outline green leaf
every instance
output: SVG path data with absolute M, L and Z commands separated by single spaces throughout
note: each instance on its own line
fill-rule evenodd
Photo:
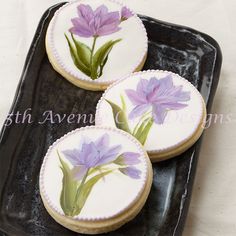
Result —
M 72 216 L 72 214 L 74 207 L 74 203 L 77 190 L 78 186 L 78 182 L 73 179 L 70 168 L 69 167 L 66 162 L 63 161 L 58 153 L 59 158 L 61 165 L 61 169 L 63 173 L 62 188 L 62 189 L 60 197 L 60 204 L 65 214 L 65 215 Z
M 112 170 L 111 170 L 98 174 L 90 179 L 85 183 L 81 189 L 79 196 L 78 194 L 78 199 L 76 201 L 76 210 L 74 211 L 74 215 L 78 215 L 81 211 L 85 204 L 88 197 L 91 192 L 92 189 L 97 182 L 102 178 L 112 172 Z
M 142 134 L 142 132 L 144 128 L 144 127 L 150 119 L 149 117 L 144 120 L 142 121 L 142 119 L 141 119 L 135 127 L 133 131 L 133 136 L 137 138 L 138 140 L 139 138 Z M 142 122 L 141 124 L 141 120 Z
M 88 174 L 88 175 L 92 175 L 97 172 L 100 172 L 101 173 L 103 169 L 102 170 L 101 166 L 99 166 L 97 167 L 91 168 Z
M 90 68 L 89 68 L 83 64 L 78 56 L 77 49 L 75 47 L 70 41 L 67 35 L 65 34 L 66 39 L 69 47 L 71 56 L 74 63 L 77 68 L 81 71 L 88 76 L 92 75 L 91 74 Z
M 133 134 L 140 142 L 143 146 L 145 144 L 148 134 L 153 124 L 153 120 L 152 118 L 148 118 L 144 120 L 141 124 L 137 130 L 135 134 Z
M 124 110 L 114 103 L 108 100 L 106 100 L 110 105 L 112 109 L 114 121 L 116 125 L 116 127 L 129 133 L 131 133 L 127 120 L 126 115 L 124 111 Z
M 103 72 L 103 69 L 108 59 L 108 57 L 112 49 L 115 44 L 121 41 L 121 39 L 116 39 L 118 40 L 111 40 L 106 43 L 103 45 L 98 49 L 93 57 L 92 69 L 91 74 L 91 78 L 96 79 L 98 75 L 101 76 Z M 98 73 L 98 69 L 100 70 Z
M 78 40 L 75 39 L 73 34 L 71 34 L 71 36 L 75 45 L 77 52 L 78 59 L 79 59 L 84 65 L 85 66 L 89 69 L 90 68 L 90 64 L 91 50 L 88 46 L 83 43 L 78 41 Z
M 66 39 L 70 50 L 71 56 L 73 60 L 74 64 L 78 64 L 78 61 L 76 49 L 74 47 L 71 43 L 67 35 L 65 34 Z
M 101 65 L 100 66 L 99 77 L 102 76 L 103 72 L 103 69 L 106 64 L 107 63 L 109 54 L 108 54 Z
M 123 96 L 121 94 L 120 96 L 122 104 L 122 107 L 123 111 L 126 111 L 126 104 Z

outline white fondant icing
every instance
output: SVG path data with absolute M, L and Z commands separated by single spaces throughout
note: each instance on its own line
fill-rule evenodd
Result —
M 140 179 L 133 179 L 117 171 L 111 173 L 106 176 L 95 185 L 90 194 L 82 210 L 78 216 L 74 216 L 74 219 L 83 220 L 99 220 L 111 218 L 121 213 L 131 206 L 139 197 L 141 195 L 146 183 L 147 177 L 147 160 L 146 153 L 138 142 L 130 135 L 120 130 L 108 127 L 99 127 L 91 126 L 89 127 L 77 129 L 67 134 L 55 142 L 49 149 L 44 159 L 40 173 L 40 187 L 41 193 L 49 206 L 59 214 L 64 215 L 63 211 L 60 205 L 60 195 L 62 187 L 62 180 L 63 176 L 60 167 L 60 162 L 57 154 L 57 150 L 61 151 L 70 149 L 77 148 L 81 145 L 80 141 L 85 137 L 89 137 L 90 140 L 95 140 L 106 133 L 110 136 L 110 145 L 122 145 L 121 153 L 126 152 L 135 152 L 140 154 L 140 163 L 134 166 L 141 171 Z
M 79 80 L 83 80 L 89 83 L 95 83 L 108 85 L 132 73 L 142 62 L 147 52 L 148 43 L 146 31 L 142 22 L 134 12 L 131 12 L 135 15 L 120 24 L 121 30 L 115 33 L 105 36 L 99 37 L 97 40 L 97 48 L 110 40 L 115 40 L 121 38 L 122 40 L 114 46 L 109 56 L 109 60 L 104 68 L 102 76 L 95 80 L 93 80 L 78 69 L 74 64 L 71 57 L 67 42 L 64 35 L 66 32 L 69 36 L 68 30 L 72 27 L 71 19 L 77 16 L 77 6 L 80 4 L 89 4 L 94 9 L 103 4 L 107 6 L 110 11 L 120 11 L 124 5 L 117 1 L 113 0 L 77 0 L 66 4 L 59 9 L 55 14 L 48 29 L 47 36 L 47 43 L 54 58 L 59 67 L 66 71 L 70 75 L 79 79 Z M 86 38 L 75 36 L 79 41 L 91 46 L 92 46 L 92 38 Z
M 125 92 L 125 89 L 132 89 L 136 90 L 137 85 L 140 79 L 149 79 L 153 77 L 160 79 L 170 74 L 173 78 L 173 82 L 175 86 L 179 85 L 183 85 L 183 91 L 190 91 L 190 100 L 184 103 L 189 104 L 185 108 L 178 110 L 172 110 L 168 111 L 166 118 L 163 124 L 154 124 L 149 133 L 144 146 L 149 153 L 155 153 L 172 150 L 190 139 L 196 132 L 202 122 L 204 111 L 204 106 L 202 98 L 200 94 L 192 84 L 178 75 L 171 72 L 158 70 L 151 70 L 147 71 L 135 73 L 131 76 L 117 82 L 110 86 L 104 93 L 97 106 L 95 123 L 98 125 L 107 125 L 115 128 L 115 124 L 112 112 L 111 106 L 107 103 L 105 99 L 109 100 L 118 105 L 121 106 L 121 102 L 120 95 L 123 95 L 127 108 L 127 114 L 135 107 L 130 101 Z M 132 131 L 139 119 L 130 120 L 129 118 L 128 122 Z

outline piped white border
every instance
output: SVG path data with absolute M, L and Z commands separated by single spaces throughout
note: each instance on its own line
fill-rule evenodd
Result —
M 79 80 L 84 81 L 88 83 L 94 84 L 109 85 L 123 78 L 117 78 L 109 80 L 101 79 L 97 78 L 99 79 L 94 80 L 90 79 L 85 76 L 80 74 L 79 72 L 77 73 L 73 71 L 64 63 L 60 57 L 56 48 L 55 47 L 53 40 L 53 35 L 56 22 L 57 18 L 62 10 L 68 6 L 78 2 L 78 3 L 83 0 L 74 0 L 64 5 L 57 10 L 54 15 L 50 23 L 49 32 L 47 32 L 47 42 L 50 49 L 58 65 L 71 76 L 76 78 Z M 148 39 L 146 30 L 141 20 L 134 11 L 121 2 L 117 0 L 105 0 L 116 4 L 120 6 L 121 8 L 125 6 L 126 7 L 132 12 L 133 16 L 137 21 L 141 28 L 145 37 L 145 44 L 143 49 L 142 56 L 139 57 L 134 65 L 132 71 L 126 73 L 129 75 L 133 73 L 140 65 L 144 59 L 146 54 L 148 50 Z
M 69 136 L 73 135 L 81 131 L 92 130 L 103 130 L 107 132 L 112 132 L 123 135 L 126 138 L 133 142 L 137 147 L 138 151 L 141 155 L 141 158 L 145 159 L 144 160 L 143 164 L 144 166 L 143 176 L 144 176 L 142 181 L 141 183 L 141 187 L 137 194 L 131 202 L 123 207 L 122 209 L 114 214 L 102 217 L 83 217 L 79 216 L 71 217 L 74 219 L 80 221 L 99 221 L 109 219 L 114 217 L 122 213 L 131 207 L 135 201 L 136 202 L 139 199 L 143 192 L 144 188 L 145 188 L 148 177 L 148 167 L 147 160 L 148 162 L 148 157 L 146 152 L 140 143 L 131 135 L 123 131 L 116 128 L 103 126 L 86 126 L 88 127 L 84 127 L 76 129 L 70 132 L 69 132 L 60 138 L 55 141 L 49 148 L 44 158 L 43 163 L 41 167 L 39 179 L 40 191 L 48 205 L 48 206 L 60 215 L 64 217 L 66 217 L 62 210 L 55 206 L 55 205 L 50 199 L 50 198 L 45 189 L 44 183 L 44 179 L 47 178 L 43 175 L 45 174 L 45 170 L 48 160 L 53 148 L 59 143 L 61 142 Z
M 190 139 L 191 139 L 198 129 L 203 119 L 205 107 L 204 109 L 204 101 L 202 96 L 195 86 L 187 80 L 182 77 L 178 74 L 169 71 L 163 70 L 145 70 L 147 71 L 142 71 L 133 73 L 133 74 L 122 79 L 110 85 L 105 91 L 100 99 L 97 104 L 95 118 L 95 125 L 97 126 L 101 126 L 102 124 L 101 103 L 105 101 L 105 98 L 109 90 L 113 89 L 117 84 L 121 83 L 126 80 L 135 76 L 141 76 L 145 74 L 152 73 L 158 73 L 160 72 L 169 74 L 181 80 L 185 83 L 192 88 L 195 93 L 195 96 L 199 97 L 199 100 L 203 100 L 202 104 L 201 111 L 200 109 L 197 117 L 196 115 L 196 119 L 198 119 L 198 121 L 195 126 L 194 129 L 193 133 L 188 136 L 175 144 L 171 146 L 164 148 L 155 149 L 151 150 L 146 150 L 150 155 L 155 154 L 168 152 L 174 150 L 174 149 L 179 147 Z

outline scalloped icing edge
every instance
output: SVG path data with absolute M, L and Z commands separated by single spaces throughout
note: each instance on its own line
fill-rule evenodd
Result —
M 152 69 L 144 71 L 136 72 L 122 79 L 117 81 L 109 86 L 105 91 L 102 96 L 99 100 L 96 107 L 95 118 L 95 125 L 97 126 L 101 126 L 101 121 L 100 108 L 101 104 L 105 98 L 106 95 L 110 89 L 111 89 L 118 84 L 131 77 L 145 74 L 158 72 L 167 73 L 178 78 L 182 80 L 191 87 L 195 92 L 197 97 L 198 96 L 202 101 L 202 108 L 200 112 L 199 110 L 199 116 L 196 118 L 199 120 L 198 125 L 193 129 L 196 131 L 184 139 L 174 145 L 170 146 L 171 147 L 150 150 L 146 150 L 149 155 L 154 156 L 160 154 L 161 154 L 172 151 L 177 148 L 186 143 L 191 139 L 198 130 L 199 129 L 199 125 L 204 124 L 206 120 L 206 106 L 203 97 L 193 84 L 178 74 L 170 71 L 164 70 L 154 70 Z
M 123 78 L 117 78 L 109 80 L 109 81 L 102 79 L 93 80 L 81 75 L 78 76 L 78 74 L 73 72 L 69 69 L 61 59 L 55 47 L 52 39 L 53 37 L 53 28 L 54 30 L 56 20 L 59 14 L 64 8 L 77 2 L 79 2 L 82 0 L 73 0 L 60 7 L 55 13 L 50 23 L 47 31 L 46 40 L 47 47 L 49 48 L 53 56 L 55 61 L 57 61 L 56 65 L 55 67 L 64 71 L 70 76 L 86 84 L 87 83 L 91 85 L 98 85 L 103 86 L 99 89 L 103 90 L 110 85 L 115 82 Z M 141 70 L 145 62 L 147 56 L 148 46 L 148 39 L 146 30 L 141 20 L 134 11 L 127 6 L 121 2 L 117 0 L 106 0 L 117 4 L 122 7 L 126 7 L 132 12 L 133 16 L 137 21 L 137 22 L 140 26 L 142 28 L 145 39 L 146 42 L 144 46 L 142 55 L 133 66 L 133 71 L 127 73 L 127 75 L 131 75 L 132 73 L 136 71 Z M 92 89 L 91 87 L 91 90 L 98 90 L 96 89 Z M 86 87 L 85 85 L 81 87 Z
M 46 154 L 44 157 L 42 165 L 40 171 L 39 179 L 40 193 L 43 197 L 47 203 L 49 207 L 55 211 L 55 212 L 61 216 L 66 218 L 70 218 L 74 220 L 83 221 L 100 221 L 110 219 L 118 216 L 133 206 L 139 199 L 141 197 L 146 185 L 147 180 L 148 176 L 148 160 L 149 162 L 148 156 L 146 152 L 140 143 L 131 135 L 119 129 L 113 127 L 99 126 L 88 126 L 86 127 L 78 128 L 67 133 L 60 138 L 55 141 L 48 149 Z M 45 187 L 43 182 L 43 178 L 46 165 L 49 158 L 49 156 L 54 146 L 55 146 L 69 136 L 81 131 L 85 131 L 89 129 L 97 129 L 101 130 L 101 129 L 105 131 L 118 133 L 124 136 L 134 143 L 137 147 L 139 152 L 142 153 L 142 158 L 146 159 L 145 160 L 145 164 L 144 165 L 145 171 L 143 172 L 145 177 L 142 183 L 142 186 L 138 193 L 131 203 L 126 206 L 125 206 L 118 212 L 112 215 L 104 217 L 89 217 L 91 218 L 85 217 L 76 216 L 74 217 L 69 217 L 63 214 L 61 210 L 57 208 L 51 200 L 46 192 Z

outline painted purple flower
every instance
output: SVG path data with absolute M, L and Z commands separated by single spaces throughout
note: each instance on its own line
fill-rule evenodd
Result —
M 89 37 L 94 37 L 107 35 L 111 34 L 120 30 L 119 23 L 120 25 L 120 15 L 118 11 L 112 12 L 108 12 L 108 8 L 104 5 L 99 6 L 94 12 L 91 7 L 88 5 L 80 4 L 77 8 L 79 17 L 74 18 L 71 20 L 73 25 L 73 26 L 69 31 L 74 34 L 79 36 L 88 38 Z
M 128 19 L 133 16 L 133 14 L 130 9 L 128 9 L 125 5 L 123 8 L 122 6 L 121 15 L 121 21 L 124 21 Z
M 182 86 L 174 86 L 172 77 L 173 76 L 169 75 L 162 79 L 158 79 L 154 77 L 149 80 L 141 79 L 137 86 L 137 90 L 132 90 L 130 89 L 126 90 L 126 93 L 133 105 L 135 105 L 134 109 L 130 113 L 128 118 L 133 119 L 142 115 L 147 112 L 151 109 L 153 118 L 155 123 L 159 124 L 163 124 L 168 111 L 171 110 L 178 110 L 183 108 L 188 105 L 182 102 L 187 102 L 190 98 L 190 92 L 183 91 Z
M 136 168 L 137 167 L 131 166 L 129 167 L 123 168 L 119 168 L 120 171 L 124 174 L 134 179 L 139 179 L 141 174 L 141 171 Z
M 131 152 L 125 152 L 117 158 L 117 159 L 113 162 L 119 165 L 135 165 L 140 163 L 139 157 L 141 156 L 137 153 Z
M 91 141 L 87 142 L 86 141 L 82 143 L 81 148 L 69 150 L 66 150 L 62 152 L 74 167 L 73 170 L 73 174 L 75 178 L 79 180 L 83 178 L 89 169 L 92 168 L 98 167 L 102 165 L 110 163 L 116 159 L 121 147 L 120 145 L 109 147 L 109 135 L 105 134 L 94 142 Z

